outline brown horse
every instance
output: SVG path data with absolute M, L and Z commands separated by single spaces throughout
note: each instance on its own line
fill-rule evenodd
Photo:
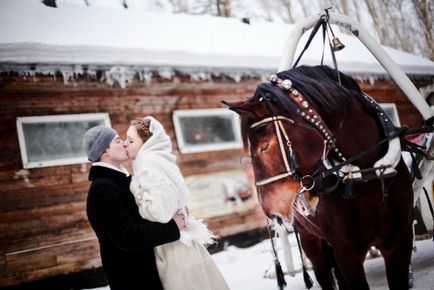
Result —
M 368 250 L 372 245 L 381 250 L 385 263 L 388 284 L 390 289 L 408 289 L 408 271 L 411 257 L 413 233 L 412 229 L 413 207 L 412 181 L 404 162 L 400 160 L 394 165 L 374 168 L 374 164 L 384 155 L 388 148 L 387 142 L 381 141 L 393 134 L 383 129 L 382 123 L 391 122 L 373 99 L 362 93 L 357 83 L 350 77 L 340 73 L 340 81 L 335 70 L 325 66 L 302 66 L 273 75 L 268 82 L 259 84 L 253 97 L 241 102 L 233 103 L 222 102 L 241 116 L 245 144 L 249 143 L 258 194 L 262 208 L 268 217 L 277 223 L 292 223 L 300 234 L 303 249 L 312 263 L 317 280 L 323 289 L 334 289 L 336 278 L 340 289 L 369 289 L 363 265 Z M 395 167 L 391 174 L 384 174 L 386 167 Z

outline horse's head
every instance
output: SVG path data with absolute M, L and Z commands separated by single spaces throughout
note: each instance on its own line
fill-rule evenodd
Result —
M 322 157 L 327 147 L 324 136 L 310 122 L 306 121 L 300 113 L 297 103 L 290 100 L 287 91 L 273 84 L 263 83 L 258 86 L 254 96 L 244 102 L 232 103 L 226 103 L 231 110 L 239 114 L 242 120 L 244 142 L 248 141 L 256 183 L 261 205 L 266 215 L 274 220 L 288 222 L 292 220 L 294 201 L 302 189 L 306 195 L 313 184 L 310 175 L 320 166 Z M 301 94 L 296 98 L 302 98 Z M 294 89 L 293 93 L 297 93 Z
M 302 194 L 306 197 L 313 197 L 310 193 L 314 182 L 311 177 L 320 167 L 324 158 L 332 151 L 339 158 L 340 153 L 334 145 L 336 141 L 333 131 L 343 123 L 344 113 L 350 102 L 346 99 L 335 104 L 334 96 L 348 92 L 349 88 L 344 89 L 332 78 L 337 76 L 323 67 L 301 72 L 297 69 L 279 73 L 267 82 L 259 84 L 253 97 L 241 102 L 231 103 L 223 102 L 233 111 L 239 114 L 241 118 L 244 143 L 246 150 L 249 144 L 256 184 L 261 205 L 266 215 L 274 220 L 290 222 L 293 216 L 294 203 L 298 195 Z M 344 84 L 348 87 L 355 85 L 350 80 L 343 79 L 351 83 Z M 306 72 L 312 74 L 306 77 Z

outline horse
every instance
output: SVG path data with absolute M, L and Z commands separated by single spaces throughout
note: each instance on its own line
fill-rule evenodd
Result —
M 323 289 L 369 289 L 363 265 L 368 250 L 373 246 L 380 250 L 384 259 L 389 289 L 408 289 L 408 277 L 413 241 L 413 200 L 412 179 L 399 153 L 396 163 L 375 167 L 376 162 L 388 151 L 388 142 L 399 135 L 384 129 L 385 122 L 396 132 L 397 128 L 390 126 L 391 121 L 376 102 L 362 91 L 354 79 L 327 66 L 316 66 L 300 66 L 272 75 L 269 82 L 260 83 L 252 97 L 238 102 L 221 101 L 240 116 L 242 134 L 246 150 L 250 151 L 256 186 L 260 204 L 266 216 L 276 223 L 293 226 L 299 233 L 303 250 L 311 262 L 318 282 Z

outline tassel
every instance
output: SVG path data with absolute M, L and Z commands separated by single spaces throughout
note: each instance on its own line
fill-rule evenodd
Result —
M 355 198 L 354 187 L 354 183 L 352 179 L 348 178 L 345 182 L 345 186 L 344 193 L 342 196 L 343 198 L 348 199 L 353 199 Z
M 277 259 L 275 262 L 275 268 L 277 281 L 279 289 L 282 290 L 286 287 L 287 283 L 286 283 L 282 269 L 279 261 Z
M 289 159 L 291 172 L 295 172 L 298 167 L 299 167 L 297 158 L 292 149 L 290 149 L 289 154 Z
M 303 269 L 303 276 L 306 288 L 309 289 L 313 287 L 313 282 L 309 274 L 306 270 L 304 266 Z
M 351 166 L 350 169 L 346 178 L 344 178 L 345 186 L 344 193 L 342 196 L 343 198 L 348 199 L 354 199 L 355 197 L 354 189 L 354 185 L 352 173 Z
M 422 187 L 423 190 L 426 198 L 427 199 L 427 203 L 434 221 L 434 212 L 433 205 L 430 200 L 428 192 L 425 187 Z M 434 223 L 433 225 L 433 233 L 434 231 Z M 433 236 L 433 243 L 434 241 L 434 234 Z
M 303 272 L 303 276 L 306 288 L 309 289 L 313 286 L 313 282 L 308 273 L 306 269 L 304 258 L 303 259 L 303 254 L 300 240 L 298 232 L 296 227 L 294 227 L 294 231 L 297 243 L 299 249 Z
M 414 176 L 416 179 L 420 180 L 422 179 L 422 175 L 418 165 L 418 163 L 417 163 L 415 158 L 413 158 L 413 154 L 411 154 L 412 158 L 412 163 L 411 165 Z
M 278 258 L 277 252 L 275 248 L 274 241 L 273 237 L 271 233 L 271 227 L 268 219 L 266 219 L 267 223 L 267 228 L 271 243 L 274 257 L 275 269 L 276 276 L 278 284 L 279 290 L 283 290 L 287 284 L 286 283 L 282 269 L 279 261 Z

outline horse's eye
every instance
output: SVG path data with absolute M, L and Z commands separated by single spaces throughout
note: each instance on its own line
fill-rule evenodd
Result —
M 269 143 L 268 143 L 264 145 L 259 148 L 261 153 L 265 153 L 269 151 Z

